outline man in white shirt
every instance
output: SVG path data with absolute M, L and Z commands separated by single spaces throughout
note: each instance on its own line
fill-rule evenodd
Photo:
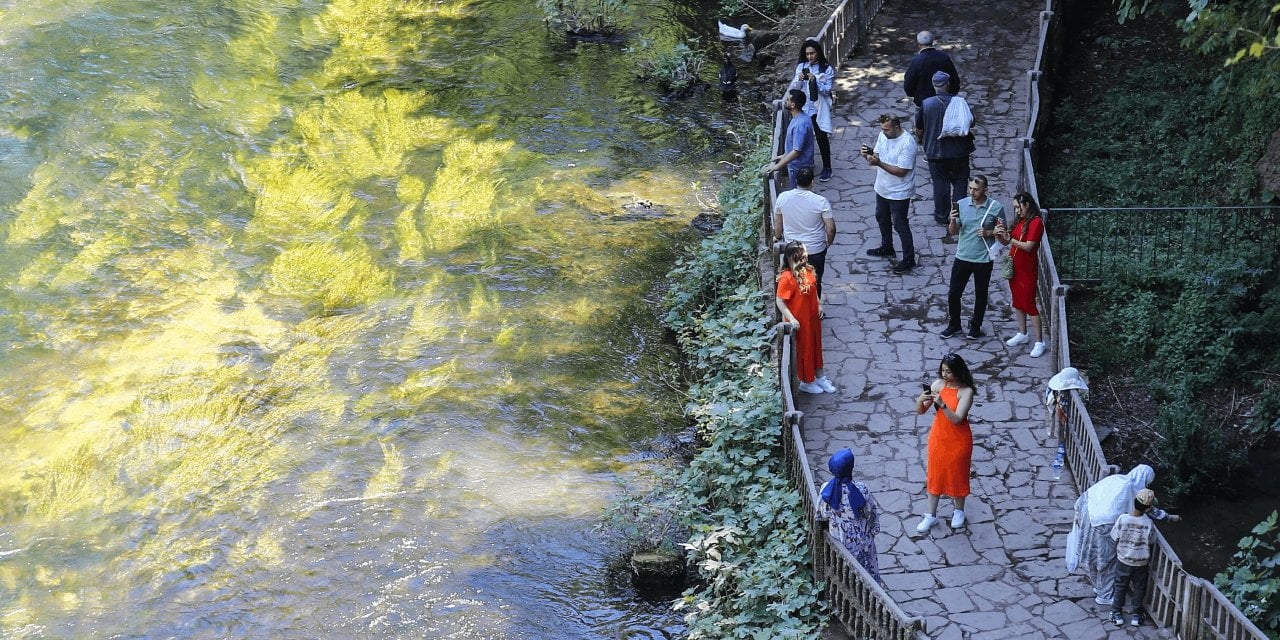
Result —
M 812 167 L 803 167 L 796 174 L 796 188 L 785 191 L 777 197 L 774 216 L 774 234 L 776 240 L 789 242 L 795 240 L 803 242 L 808 250 L 808 263 L 814 267 L 817 284 L 817 294 L 821 298 L 826 253 L 835 236 L 836 229 L 830 204 L 826 198 L 813 192 L 812 185 L 814 174 Z
M 881 246 L 867 250 L 867 254 L 874 257 L 886 257 L 892 260 L 895 255 L 892 238 L 892 231 L 897 230 L 903 252 L 902 259 L 893 267 L 893 272 L 900 275 L 910 272 L 916 264 L 915 260 L 913 236 L 907 220 L 911 199 L 914 195 L 914 171 L 917 149 L 917 143 L 914 137 L 905 135 L 898 116 L 884 114 L 879 117 L 881 132 L 873 149 L 863 145 L 862 154 L 869 164 L 877 170 L 873 188 L 876 194 L 876 218 L 881 234 Z

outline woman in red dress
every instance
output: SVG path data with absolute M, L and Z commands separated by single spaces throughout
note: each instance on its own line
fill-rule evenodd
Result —
M 941 494 L 954 498 L 955 506 L 951 522 L 952 530 L 965 526 L 964 504 L 970 490 L 969 480 L 972 456 L 972 434 L 967 416 L 974 400 L 975 384 L 968 366 L 959 355 L 952 353 L 943 357 L 938 370 L 938 378 L 916 398 L 917 415 L 922 414 L 932 407 L 936 410 L 928 441 L 926 484 L 928 499 L 927 511 L 916 528 L 917 533 L 926 534 L 937 522 L 937 507 Z
M 786 268 L 779 274 L 775 301 L 784 321 L 791 323 L 795 332 L 796 372 L 800 381 L 799 388 L 803 392 L 816 394 L 836 392 L 836 388 L 823 374 L 821 335 L 821 308 L 817 292 L 815 270 L 807 263 L 808 256 L 806 246 L 801 241 L 793 241 L 784 246 L 783 255 Z
M 1001 243 L 1009 246 L 1014 266 L 1014 276 L 1009 282 L 1013 306 L 1019 327 L 1019 332 L 1005 342 L 1010 346 L 1017 346 L 1031 341 L 1027 331 L 1027 317 L 1031 316 L 1035 337 L 1035 342 L 1030 353 L 1031 357 L 1039 357 L 1047 350 L 1043 340 L 1042 325 L 1036 303 L 1038 263 L 1038 248 L 1043 235 L 1044 228 L 1038 205 L 1028 192 L 1020 192 L 1014 198 L 1014 208 L 1017 218 L 1012 228 L 1007 230 L 997 228 L 997 238 Z

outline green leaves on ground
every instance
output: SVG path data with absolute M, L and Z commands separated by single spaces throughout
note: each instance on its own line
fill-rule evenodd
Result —
M 1277 511 L 1273 511 L 1271 515 L 1252 529 L 1252 534 L 1241 539 L 1228 569 L 1214 578 L 1214 584 L 1273 640 L 1280 639 L 1280 524 Z

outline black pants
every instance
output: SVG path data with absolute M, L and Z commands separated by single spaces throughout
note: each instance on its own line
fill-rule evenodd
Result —
M 823 131 L 818 125 L 817 114 L 811 116 L 816 142 L 822 158 L 823 168 L 827 170 L 831 170 L 831 152 L 828 132 Z
M 960 330 L 961 298 L 970 278 L 973 277 L 975 284 L 975 307 L 969 329 L 981 327 L 983 321 L 988 300 L 988 292 L 993 266 L 993 262 L 978 263 L 955 259 L 952 264 L 948 296 L 948 329 Z
M 1134 594 L 1133 610 L 1136 614 L 1141 610 L 1145 596 L 1149 572 L 1149 565 L 1136 566 L 1128 565 L 1123 562 L 1118 562 L 1117 565 L 1114 592 L 1114 612 L 1123 614 L 1126 597 L 1131 587 Z
M 817 295 L 821 300 L 822 288 L 822 281 L 825 268 L 825 259 L 827 251 L 826 249 L 817 253 L 809 254 L 808 259 L 808 263 L 813 266 L 815 273 Z
M 944 225 L 948 220 L 952 202 L 967 197 L 967 185 L 970 175 L 969 157 L 965 156 L 961 158 L 928 159 L 934 202 L 934 220 Z
M 891 200 L 876 194 L 876 218 L 880 231 L 882 240 L 881 247 L 893 249 L 892 230 L 897 231 L 902 247 L 902 258 L 904 262 L 914 265 L 914 245 L 912 232 L 908 224 L 908 214 L 911 200 Z

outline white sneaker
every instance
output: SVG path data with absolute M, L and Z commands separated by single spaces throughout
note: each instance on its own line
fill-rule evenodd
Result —
M 1033 347 L 1030 353 L 1030 357 L 1037 358 L 1044 354 L 1048 350 L 1044 342 L 1036 342 Z
M 837 390 L 833 383 L 832 384 L 826 376 L 822 376 L 815 379 L 814 383 L 821 387 L 825 393 L 835 393 Z
M 938 521 L 937 516 L 925 514 L 916 528 L 917 533 L 922 534 L 927 533 Z
M 811 394 L 820 394 L 824 393 L 824 389 L 815 382 L 801 382 L 798 386 L 800 391 Z
M 1027 343 L 1029 340 L 1029 336 L 1024 333 L 1017 333 L 1012 337 L 1004 342 L 1011 347 Z
M 958 529 L 964 526 L 966 519 L 964 511 L 958 509 L 954 511 L 951 522 L 951 529 Z

